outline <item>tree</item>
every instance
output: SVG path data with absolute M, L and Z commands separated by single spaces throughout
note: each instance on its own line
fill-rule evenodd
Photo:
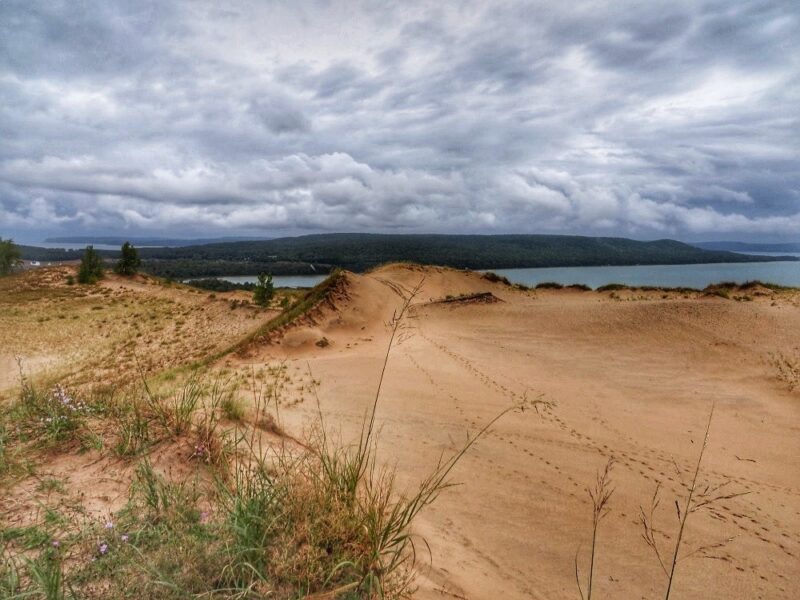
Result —
M 94 249 L 92 245 L 88 245 L 86 249 L 79 268 L 78 275 L 78 282 L 82 284 L 91 284 L 95 283 L 104 276 L 102 260 L 100 256 Z
M 0 275 L 7 275 L 19 264 L 21 256 L 19 249 L 13 242 L 11 239 L 6 240 L 0 239 Z
M 121 257 L 114 269 L 117 274 L 125 276 L 131 276 L 137 273 L 141 263 L 137 250 L 131 243 L 126 241 L 121 248 Z
M 258 282 L 254 290 L 254 302 L 258 305 L 263 306 L 267 306 L 273 298 L 274 292 L 274 287 L 272 275 L 263 273 L 258 276 Z

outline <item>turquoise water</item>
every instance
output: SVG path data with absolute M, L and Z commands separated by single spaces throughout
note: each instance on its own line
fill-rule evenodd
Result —
M 800 286 L 800 262 L 722 263 L 684 265 L 614 266 L 513 269 L 493 270 L 498 274 L 506 277 L 512 282 L 531 286 L 544 282 L 557 282 L 565 285 L 574 284 L 584 284 L 593 288 L 612 283 L 619 283 L 634 286 L 689 287 L 701 289 L 710 284 L 725 281 L 734 281 L 738 283 L 755 280 L 789 286 Z

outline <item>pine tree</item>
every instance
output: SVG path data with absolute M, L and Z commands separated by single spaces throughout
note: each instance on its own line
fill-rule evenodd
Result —
M 6 240 L 0 239 L 0 275 L 8 275 L 19 262 L 21 256 L 18 248 L 11 239 Z
M 95 283 L 104 276 L 102 259 L 90 244 L 86 249 L 79 268 L 78 275 L 78 281 L 82 284 L 91 284 Z
M 270 303 L 274 294 L 274 287 L 272 275 L 263 273 L 258 276 L 258 282 L 254 290 L 254 301 L 257 305 L 266 306 Z
M 117 274 L 125 276 L 131 276 L 137 273 L 141 263 L 137 250 L 131 243 L 126 241 L 121 248 L 121 257 L 114 269 Z

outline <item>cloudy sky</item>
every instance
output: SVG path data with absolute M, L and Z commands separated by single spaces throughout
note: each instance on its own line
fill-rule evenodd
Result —
M 0 0 L 0 234 L 33 241 L 53 234 L 122 233 L 173 236 L 276 235 L 326 231 L 580 233 L 648 238 L 800 240 L 800 4 L 797 0 L 531 1 L 384 2 L 367 0 L 269 2 Z

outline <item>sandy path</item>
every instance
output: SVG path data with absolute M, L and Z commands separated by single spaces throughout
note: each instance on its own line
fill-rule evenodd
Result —
M 737 302 L 708 298 L 617 301 L 601 294 L 569 292 L 525 294 L 490 285 L 476 277 L 446 271 L 430 274 L 419 300 L 490 288 L 506 302 L 486 305 L 428 305 L 417 309 L 401 344 L 393 350 L 379 413 L 382 457 L 397 465 L 399 482 L 408 486 L 419 480 L 443 453 L 455 449 L 471 431 L 526 394 L 555 403 L 552 409 L 506 416 L 459 465 L 453 478 L 462 485 L 447 491 L 423 515 L 416 529 L 431 545 L 434 564 L 420 580 L 419 598 L 576 598 L 573 561 L 579 545 L 582 570 L 587 564 L 591 509 L 584 489 L 610 456 L 615 459 L 612 511 L 602 525 L 595 580 L 596 597 L 651 598 L 663 593 L 664 578 L 655 559 L 640 537 L 639 505 L 648 505 L 656 484 L 660 482 L 662 501 L 657 523 L 669 533 L 677 528 L 673 503 L 696 458 L 711 402 L 717 405 L 701 480 L 747 495 L 717 504 L 713 512 L 693 513 L 688 525 L 685 554 L 699 546 L 733 538 L 711 558 L 688 558 L 680 563 L 675 598 L 795 598 L 800 596 L 800 396 L 782 380 L 774 363 L 775 355 L 797 357 L 800 314 L 795 299 Z M 408 285 L 419 274 L 391 269 L 354 282 L 351 302 L 328 321 L 296 337 L 300 341 L 324 334 L 334 343 L 323 351 L 309 343 L 268 348 L 255 361 L 288 356 L 298 374 L 311 365 L 329 423 L 342 427 L 345 437 L 356 431 L 378 376 L 386 338 L 385 322 L 399 299 L 380 279 Z M 312 407 L 302 403 L 284 416 L 296 426 L 310 418 Z

